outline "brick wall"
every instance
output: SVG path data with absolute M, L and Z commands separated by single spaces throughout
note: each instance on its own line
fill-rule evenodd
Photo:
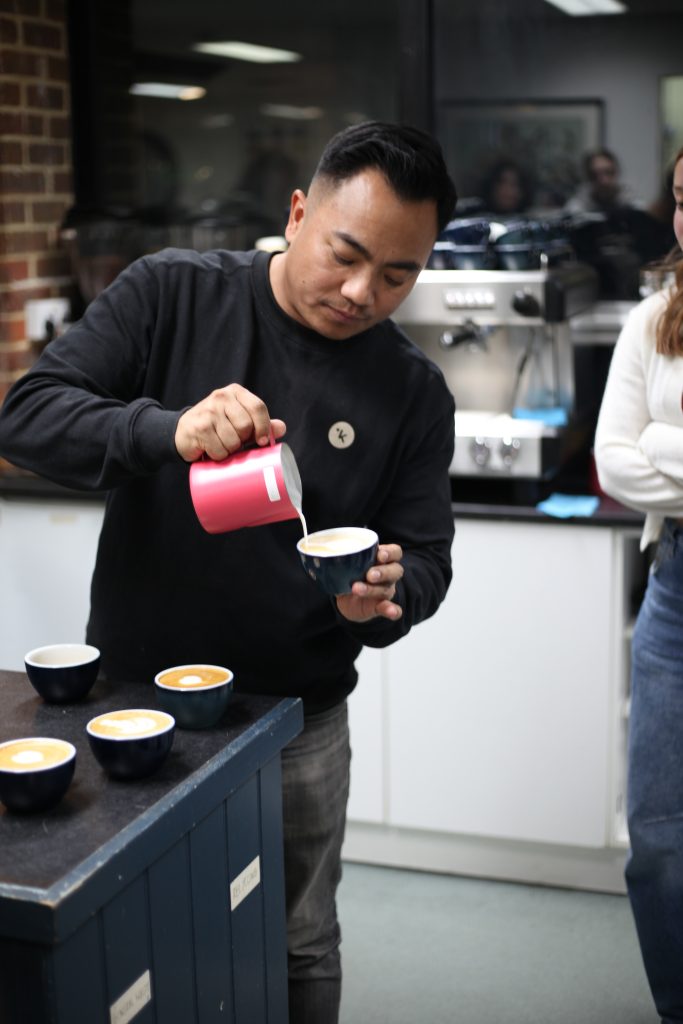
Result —
M 71 153 L 70 105 L 65 0 L 0 0 L 0 402 L 12 381 L 23 373 L 33 359 L 24 319 L 24 305 L 28 300 L 72 295 L 72 281 L 66 251 L 60 242 L 59 230 L 65 210 L 73 203 Z

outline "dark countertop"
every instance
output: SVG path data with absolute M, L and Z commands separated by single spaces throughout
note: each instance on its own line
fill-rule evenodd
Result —
M 48 480 L 20 470 L 1 467 L 0 472 L 0 497 L 11 497 L 48 499 L 53 498 L 70 500 L 91 501 L 102 503 L 106 500 L 107 491 L 84 491 L 66 487 Z
M 570 525 L 574 526 L 629 527 L 642 528 L 644 514 L 629 509 L 600 491 L 589 454 L 581 452 L 555 475 L 547 479 L 529 480 L 510 477 L 506 479 L 479 477 L 451 479 L 452 508 L 456 519 L 484 519 Z M 591 516 L 555 517 L 539 510 L 537 505 L 555 493 L 578 496 L 596 496 L 600 499 L 597 509 Z
M 135 839 L 173 818 L 176 828 L 188 828 L 213 808 L 203 804 L 241 784 L 240 775 L 253 773 L 259 757 L 273 756 L 302 729 L 301 701 L 267 696 L 233 695 L 223 720 L 212 729 L 188 731 L 176 728 L 172 750 L 161 768 L 149 778 L 133 781 L 113 781 L 103 771 L 92 755 L 85 729 L 88 720 L 105 711 L 128 707 L 156 707 L 152 684 L 109 683 L 99 679 L 86 699 L 69 705 L 49 705 L 37 696 L 24 673 L 0 671 L 3 713 L 0 722 L 0 742 L 24 736 L 51 736 L 68 740 L 77 747 L 75 777 L 61 802 L 54 809 L 36 814 L 11 813 L 0 803 L 0 934 L 18 935 L 17 921 L 23 929 L 37 925 L 49 931 L 58 927 L 69 930 L 83 903 L 78 894 L 107 861 L 112 861 L 111 885 L 118 886 L 135 856 Z M 72 904 L 59 922 L 52 920 L 53 911 L 65 901 Z M 214 792 L 203 782 L 211 777 Z
M 580 527 L 591 526 L 609 527 L 620 526 L 641 528 L 644 517 L 638 513 L 628 509 L 609 499 L 604 499 L 594 514 L 588 517 L 576 516 L 565 518 L 549 515 L 533 507 L 499 504 L 480 505 L 476 503 L 453 503 L 454 519 L 483 519 L 513 522 L 532 522 L 540 524 L 561 524 Z
M 608 527 L 631 527 L 642 529 L 644 516 L 607 497 L 601 497 L 597 510 L 591 516 L 574 516 L 563 518 L 550 515 L 536 508 L 534 504 L 515 503 L 514 501 L 489 501 L 465 500 L 451 503 L 455 520 L 470 519 L 482 519 L 513 522 L 529 522 L 553 525 L 561 524 L 579 527 L 593 526 Z M 557 489 L 559 493 L 574 493 L 561 491 Z M 554 492 L 552 489 L 545 497 Z

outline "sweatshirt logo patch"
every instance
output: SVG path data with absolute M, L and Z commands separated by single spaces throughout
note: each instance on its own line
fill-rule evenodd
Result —
M 355 432 L 353 427 L 348 422 L 342 421 L 338 421 L 331 426 L 328 432 L 328 439 L 331 445 L 338 449 L 344 449 L 348 448 L 354 443 L 355 437 Z

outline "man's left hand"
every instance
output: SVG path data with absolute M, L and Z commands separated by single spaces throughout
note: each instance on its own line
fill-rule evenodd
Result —
M 367 573 L 364 581 L 358 581 L 353 584 L 352 593 L 337 596 L 336 600 L 339 613 L 352 622 L 363 623 L 377 617 L 384 617 L 394 621 L 398 620 L 402 614 L 402 608 L 392 601 L 395 595 L 397 582 L 402 578 L 404 571 L 401 561 L 404 553 L 398 544 L 379 545 L 376 564 Z

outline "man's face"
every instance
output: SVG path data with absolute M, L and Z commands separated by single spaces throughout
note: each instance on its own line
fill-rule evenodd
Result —
M 399 198 L 378 171 L 367 170 L 335 187 L 324 183 L 314 183 L 308 197 L 298 190 L 293 194 L 286 236 L 289 246 L 287 253 L 275 257 L 271 263 L 271 280 L 277 301 L 287 313 L 299 322 L 328 338 L 341 340 L 352 337 L 390 316 L 410 291 L 429 256 L 437 233 L 436 205 L 433 200 L 405 201 Z
M 513 169 L 504 169 L 500 175 L 493 189 L 494 208 L 496 212 L 504 213 L 509 212 L 514 212 L 520 208 L 523 198 L 523 192 L 518 174 Z
M 592 160 L 590 168 L 590 177 L 593 193 L 599 200 L 607 203 L 615 199 L 619 191 L 619 176 L 618 169 L 612 160 L 604 156 L 596 156 Z

